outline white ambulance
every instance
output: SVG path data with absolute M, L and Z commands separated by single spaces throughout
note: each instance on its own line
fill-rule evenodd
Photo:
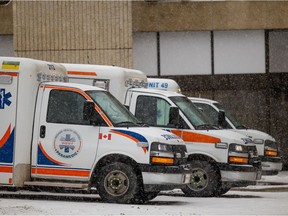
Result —
M 210 120 L 212 125 L 216 125 L 221 127 L 223 129 L 228 129 L 239 133 L 244 135 L 253 140 L 256 145 L 258 153 L 262 163 L 262 175 L 275 175 L 282 170 L 282 160 L 279 154 L 280 154 L 277 142 L 273 137 L 268 134 L 261 131 L 250 129 L 244 126 L 230 113 L 220 104 L 216 101 L 208 99 L 192 97 L 188 97 Z M 177 82 L 171 79 L 153 78 L 148 78 L 148 87 L 155 89 L 162 89 L 166 86 L 165 90 L 169 91 L 180 92 L 180 87 Z
M 150 128 L 139 123 L 131 113 L 116 99 L 108 92 L 100 88 L 79 84 L 67 83 L 67 70 L 60 64 L 23 58 L 0 57 L 0 186 L 17 188 L 22 187 L 58 187 L 86 189 L 96 188 L 102 199 L 107 202 L 124 203 L 139 203 L 147 201 L 156 197 L 160 190 L 168 190 L 176 188 L 181 188 L 190 182 L 190 172 L 186 163 L 187 159 L 187 153 L 185 143 L 178 137 L 171 133 Z
M 274 175 L 278 174 L 278 172 L 282 170 L 282 160 L 279 154 L 280 154 L 277 142 L 273 137 L 268 134 L 261 131 L 250 129 L 241 124 L 237 119 L 220 104 L 216 101 L 208 99 L 192 97 L 188 98 L 211 120 L 212 124 L 218 125 L 224 129 L 232 130 L 245 135 L 252 139 L 256 145 L 258 152 L 260 158 L 262 163 L 262 175 Z
M 143 72 L 139 75 L 140 71 L 117 67 L 81 64 L 63 64 L 66 68 L 68 72 L 70 82 L 74 82 L 79 83 L 90 80 L 90 84 L 94 84 L 101 80 L 107 80 L 107 83 L 114 83 L 105 87 L 113 94 L 142 122 L 155 127 L 170 131 L 179 136 L 185 141 L 189 155 L 188 159 L 192 168 L 192 178 L 190 184 L 181 190 L 188 196 L 217 196 L 226 193 L 232 186 L 242 186 L 253 185 L 261 176 L 261 163 L 258 158 L 256 148 L 252 141 L 245 136 L 235 132 L 224 130 L 219 130 L 211 126 L 200 111 L 196 108 L 188 98 L 178 93 L 167 91 L 144 88 L 139 88 L 132 82 L 126 82 L 131 79 L 137 80 L 137 83 L 146 83 L 147 79 Z M 139 76 L 132 78 L 128 75 L 133 72 Z M 126 91 L 121 91 L 125 82 Z M 115 79 L 117 72 L 119 75 Z

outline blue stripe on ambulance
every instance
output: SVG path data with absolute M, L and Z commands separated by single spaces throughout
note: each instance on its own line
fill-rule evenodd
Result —
M 13 163 L 13 159 L 14 145 L 14 128 L 13 130 L 5 144 L 0 149 L 0 162 L 5 163 Z

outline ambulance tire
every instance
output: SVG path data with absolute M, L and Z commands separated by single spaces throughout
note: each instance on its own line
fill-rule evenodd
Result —
M 228 192 L 231 188 L 231 186 L 227 186 L 223 185 L 221 187 L 220 186 L 216 192 L 215 196 L 220 196 Z
M 114 162 L 101 168 L 100 173 L 96 182 L 96 186 L 99 194 L 103 201 L 111 203 L 119 203 L 126 204 L 139 203 L 140 185 L 137 176 L 132 167 L 126 164 L 119 162 Z
M 210 197 L 215 196 L 220 184 L 220 177 L 218 173 L 217 168 L 210 163 L 206 161 L 195 160 L 190 162 L 192 168 L 192 172 L 191 183 L 184 187 L 182 190 L 185 195 L 185 196 L 192 197 Z
M 161 191 L 146 192 L 142 191 L 140 196 L 142 199 L 142 203 L 146 203 L 151 200 L 157 197 L 160 192 Z

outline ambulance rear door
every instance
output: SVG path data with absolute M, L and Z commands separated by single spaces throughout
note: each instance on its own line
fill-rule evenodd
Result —
M 12 64 L 11 62 L 4 62 L 4 60 L 0 66 L 0 117 L 1 121 L 0 126 L 0 185 L 13 185 L 12 178 L 13 176 L 14 156 L 13 156 L 15 144 L 16 113 L 17 101 L 18 79 L 19 73 L 15 72 L 9 72 L 9 66 L 6 71 L 6 66 L 8 63 L 8 66 Z

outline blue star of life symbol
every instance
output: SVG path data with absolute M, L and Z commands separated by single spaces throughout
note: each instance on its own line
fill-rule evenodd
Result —
M 75 146 L 68 144 L 63 144 L 59 145 L 59 146 L 62 151 L 63 148 L 65 153 L 69 153 L 70 149 L 73 150 L 75 149 Z M 71 138 L 71 134 L 66 134 L 66 137 L 61 137 L 60 141 L 67 142 L 71 142 L 71 143 L 75 142 L 75 138 Z
M 6 93 L 5 94 L 5 89 L 0 89 L 0 109 L 4 109 L 5 107 L 5 105 L 10 106 L 11 102 L 9 99 L 9 98 L 13 96 L 11 94 L 10 92 Z

